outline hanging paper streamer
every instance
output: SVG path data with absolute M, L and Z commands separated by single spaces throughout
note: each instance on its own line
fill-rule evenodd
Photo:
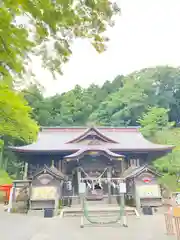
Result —
M 102 184 L 100 179 L 99 178 L 98 183 L 100 187 L 101 188 L 102 188 Z
M 92 188 L 94 191 L 95 188 L 96 183 L 97 185 L 97 181 L 93 180 L 92 183 Z
M 116 188 L 116 185 L 113 181 L 111 184 L 113 188 Z
M 108 182 L 107 178 L 106 180 L 105 178 L 104 183 L 107 184 Z
M 88 182 L 90 181 L 87 181 L 87 185 L 89 189 L 92 189 L 92 185 Z

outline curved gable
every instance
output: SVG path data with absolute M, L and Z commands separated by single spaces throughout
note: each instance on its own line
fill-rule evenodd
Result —
M 114 140 L 108 137 L 104 134 L 99 131 L 98 129 L 94 128 L 90 128 L 88 129 L 83 133 L 77 137 L 73 139 L 70 141 L 66 142 L 67 144 L 70 143 L 84 143 L 88 145 L 92 145 L 92 142 L 96 142 L 95 146 L 96 145 L 100 145 L 104 143 L 119 143 Z

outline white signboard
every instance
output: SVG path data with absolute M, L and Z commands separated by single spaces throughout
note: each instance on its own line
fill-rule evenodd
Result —
M 126 191 L 126 183 L 120 183 L 119 185 L 119 189 L 120 193 L 126 193 L 127 189 Z
M 83 182 L 79 184 L 79 194 L 85 194 L 86 192 L 86 184 Z

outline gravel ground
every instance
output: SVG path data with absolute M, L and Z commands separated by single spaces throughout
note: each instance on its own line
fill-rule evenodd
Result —
M 110 226 L 96 226 L 88 225 L 81 229 L 79 225 L 80 225 L 80 218 L 67 218 L 61 219 L 58 217 L 51 219 L 45 219 L 40 217 L 32 216 L 26 216 L 15 214 L 9 214 L 1 211 L 0 216 L 0 239 L 5 240 L 60 240 L 58 239 L 69 240 L 109 240 L 113 237 L 113 240 L 125 239 L 130 240 L 152 240 L 174 240 L 174 237 L 169 237 L 165 235 L 164 223 L 164 219 L 162 215 L 152 216 L 143 216 L 139 219 L 132 217 L 128 217 L 128 228 L 123 228 L 118 225 Z

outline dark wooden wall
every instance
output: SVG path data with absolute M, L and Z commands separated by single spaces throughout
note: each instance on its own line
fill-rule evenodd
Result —
M 64 155 L 65 156 L 70 154 L 70 152 L 66 153 L 56 154 L 48 152 L 43 154 L 41 153 L 35 154 L 31 154 L 27 153 L 21 154 L 21 158 L 29 163 L 28 170 L 28 177 L 32 176 L 35 172 L 43 168 L 45 166 L 43 165 L 51 166 L 53 160 L 55 167 L 63 171 L 67 171 L 69 175 L 72 169 L 72 168 L 76 167 L 76 162 L 70 162 L 66 164 L 66 163 L 63 162 Z M 124 163 L 124 168 L 128 168 L 130 164 L 130 159 L 139 159 L 140 166 L 146 163 L 149 163 L 151 158 L 151 154 L 145 153 L 133 153 L 129 152 L 129 153 L 122 152 L 118 152 L 116 153 L 121 154 L 125 156 Z M 107 166 L 107 158 L 104 156 L 100 157 L 99 161 L 97 161 L 97 163 L 90 164 L 88 159 L 95 159 L 96 157 L 87 156 L 85 161 L 84 161 L 83 165 L 86 169 L 87 167 L 92 168 L 94 164 L 94 168 L 104 167 Z M 115 166 L 116 168 L 120 170 L 121 168 L 121 164 L 116 161 Z

